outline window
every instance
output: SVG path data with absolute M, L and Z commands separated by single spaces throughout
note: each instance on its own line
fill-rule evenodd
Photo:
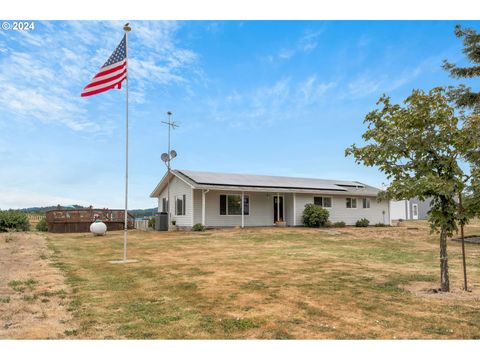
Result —
M 175 196 L 175 213 L 178 217 L 179 216 L 185 215 L 185 211 L 186 195 L 183 195 L 179 196 Z
M 356 208 L 357 206 L 356 198 L 346 198 L 346 207 L 349 208 Z
M 332 206 L 332 201 L 330 197 L 314 197 L 314 204 L 326 208 L 331 208 Z
M 162 212 L 168 212 L 168 202 L 167 198 L 162 198 Z
M 370 199 L 366 198 L 363 198 L 363 208 L 370 208 Z
M 220 195 L 220 215 L 241 215 L 242 206 L 241 201 L 242 198 L 241 195 Z M 244 194 L 244 215 L 249 215 L 249 196 Z

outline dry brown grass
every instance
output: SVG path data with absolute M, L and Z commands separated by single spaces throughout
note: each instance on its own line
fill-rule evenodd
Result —
M 67 288 L 64 283 L 64 276 L 59 270 L 49 265 L 48 260 L 49 255 L 44 237 L 33 233 L 12 233 L 0 235 L 0 339 L 37 339 L 64 338 L 76 326 L 71 314 L 66 311 L 66 305 L 71 301 Z
M 353 228 L 325 229 L 281 228 L 218 230 L 203 233 L 187 232 L 149 232 L 133 231 L 129 233 L 129 257 L 140 261 L 126 265 L 111 264 L 107 261 L 122 257 L 123 232 L 113 232 L 104 237 L 93 237 L 89 234 L 48 234 L 48 243 L 53 253 L 50 261 L 65 274 L 67 283 L 73 291 L 73 299 L 68 307 L 79 323 L 77 338 L 255 338 L 259 339 L 286 338 L 308 339 L 407 338 L 480 338 L 480 273 L 477 260 L 480 254 L 480 245 L 467 244 L 471 293 L 461 292 L 462 274 L 459 242 L 449 242 L 452 294 L 433 294 L 426 291 L 438 286 L 438 241 L 436 235 L 430 235 L 426 222 L 408 222 L 407 226 L 388 228 Z M 467 234 L 480 232 L 479 223 L 467 227 Z

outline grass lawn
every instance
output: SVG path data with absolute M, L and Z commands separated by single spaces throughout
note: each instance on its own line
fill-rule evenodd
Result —
M 470 286 L 475 290 L 471 293 L 462 292 L 461 248 L 459 243 L 448 241 L 452 294 L 433 294 L 424 290 L 439 287 L 438 238 L 430 234 L 426 222 L 415 222 L 414 227 L 325 229 L 281 228 L 218 230 L 201 233 L 191 232 L 153 232 L 131 231 L 129 235 L 129 257 L 140 261 L 126 265 L 110 264 L 109 260 L 121 259 L 123 249 L 123 232 L 112 232 L 103 237 L 94 237 L 89 234 L 48 234 L 47 242 L 51 252 L 50 261 L 63 271 L 72 290 L 71 300 L 67 308 L 79 323 L 74 338 L 195 339 L 215 338 L 297 339 L 458 338 L 480 338 L 480 270 L 479 265 L 480 245 L 467 244 Z M 480 224 L 467 227 L 467 234 L 480 232 Z

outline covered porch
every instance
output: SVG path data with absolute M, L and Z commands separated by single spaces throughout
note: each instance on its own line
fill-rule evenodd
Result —
M 248 189 L 239 191 L 228 189 L 224 190 L 210 189 L 193 189 L 193 224 L 200 223 L 207 227 L 228 227 L 237 226 L 241 227 L 262 226 L 297 226 L 298 220 L 296 216 L 296 194 L 294 193 L 275 191 L 249 191 Z

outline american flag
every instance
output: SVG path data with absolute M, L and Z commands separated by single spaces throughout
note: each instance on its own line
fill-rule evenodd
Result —
M 86 85 L 81 94 L 82 97 L 94 95 L 115 88 L 120 89 L 122 81 L 127 77 L 127 67 L 126 44 L 126 36 L 125 34 L 122 40 L 105 64 L 101 67 L 100 71 L 96 74 L 89 84 Z

